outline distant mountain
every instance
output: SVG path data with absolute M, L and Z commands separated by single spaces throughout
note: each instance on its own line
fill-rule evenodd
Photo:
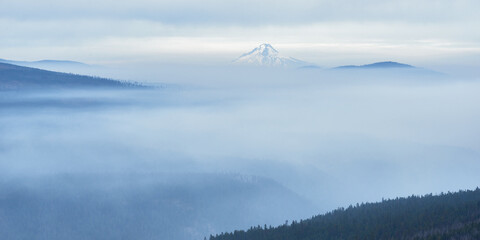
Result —
M 138 87 L 142 87 L 138 84 L 124 82 L 103 78 L 56 72 L 21 66 L 4 63 L 0 63 L 0 90 L 40 89 L 65 88 L 115 88 Z
M 234 64 L 255 66 L 278 67 L 299 67 L 309 64 L 305 62 L 291 57 L 281 56 L 278 51 L 269 44 L 265 43 L 255 48 L 251 51 L 242 55 L 234 61 Z
M 462 239 L 469 240 L 480 239 L 480 188 L 473 191 L 462 191 L 455 193 L 442 194 L 437 196 L 427 195 L 422 197 L 414 196 L 383 201 L 379 203 L 370 203 L 338 209 L 323 215 L 319 215 L 309 219 L 282 225 L 277 227 L 253 227 L 246 231 L 241 230 L 230 233 L 225 233 L 210 237 L 210 240 L 274 240 L 278 239 L 291 240 L 332 239 L 410 239 Z
M 86 75 L 90 75 L 96 72 L 103 68 L 98 65 L 94 65 L 86 64 L 81 62 L 66 60 L 50 60 L 28 61 L 20 61 L 12 60 L 0 59 L 0 63 L 6 63 L 20 66 L 36 68 L 50 71 L 70 73 Z
M 334 69 L 380 69 L 399 68 L 415 68 L 415 67 L 410 65 L 396 62 L 388 61 L 384 61 L 386 62 L 378 62 L 370 64 L 362 65 L 349 65 L 341 66 L 333 68 Z
M 383 62 L 378 62 L 370 64 L 362 65 L 349 65 L 332 68 L 329 70 L 340 72 L 344 72 L 349 74 L 354 70 L 355 74 L 372 76 L 381 74 L 381 76 L 385 77 L 385 74 L 393 76 L 397 76 L 410 77 L 421 77 L 425 80 L 429 79 L 438 81 L 448 76 L 446 74 L 428 69 L 391 61 L 385 61 Z
M 62 66 L 75 67 L 86 67 L 90 66 L 90 65 L 83 63 L 74 61 L 64 60 L 49 60 L 29 61 L 18 61 L 12 60 L 0 59 L 0 63 L 6 63 L 20 66 L 31 67 L 39 68 L 46 67 Z

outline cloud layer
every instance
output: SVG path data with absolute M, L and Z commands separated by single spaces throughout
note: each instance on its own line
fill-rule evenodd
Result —
M 427 22 L 469 20 L 478 19 L 475 9 L 480 7 L 478 1 L 471 0 L 453 1 L 444 0 L 432 1 L 415 1 L 411 0 L 401 1 L 397 0 L 391 1 L 370 0 L 361 2 L 348 0 L 336 1 L 315 1 L 311 0 L 291 1 L 274 1 L 270 0 L 258 1 L 251 0 L 239 1 L 222 1 L 218 0 L 194 1 L 190 0 L 170 1 L 153 1 L 149 0 L 131 1 L 126 0 L 116 1 L 111 0 L 95 1 L 68 1 L 48 0 L 40 2 L 29 0 L 3 2 L 0 11 L 1 15 L 8 18 L 25 19 L 77 19 L 94 18 L 139 19 L 159 21 L 164 23 L 183 24 L 197 24 L 207 23 L 216 25 L 223 24 L 255 25 L 262 24 L 285 24 L 306 23 L 328 21 L 398 21 Z
M 480 57 L 480 33 L 474 30 L 478 28 L 480 3 L 472 0 L 456 1 L 352 1 L 215 1 L 130 1 L 37 1 L 22 0 L 0 2 L 0 27 L 5 30 L 0 33 L 0 57 L 21 60 L 35 60 L 48 58 L 77 60 L 91 63 L 108 64 L 121 62 L 130 63 L 138 61 L 164 63 L 226 63 L 263 42 L 270 42 L 284 54 L 322 65 L 357 64 L 385 60 L 397 60 L 425 66 L 446 64 L 469 65 Z

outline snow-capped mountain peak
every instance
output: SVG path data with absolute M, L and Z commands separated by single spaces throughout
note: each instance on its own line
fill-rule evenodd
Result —
M 253 54 L 265 56 L 269 56 L 278 55 L 278 51 L 269 44 L 265 43 L 263 44 L 262 44 L 258 47 L 254 49 L 249 53 L 248 53 L 249 55 Z M 248 54 L 243 54 L 246 55 Z
M 281 56 L 278 51 L 269 44 L 265 43 L 255 48 L 251 51 L 242 55 L 234 61 L 235 64 L 250 65 L 260 66 L 279 67 L 277 66 L 284 67 L 298 67 L 306 64 L 304 62 L 295 58 Z

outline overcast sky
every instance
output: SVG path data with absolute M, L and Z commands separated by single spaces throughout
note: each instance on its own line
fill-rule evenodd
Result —
M 258 1 L 250 0 L 235 1 L 207 0 L 202 1 L 184 0 L 171 1 L 145 0 L 89 0 L 85 1 L 59 0 L 0 0 L 0 58 L 20 60 L 67 59 L 97 64 L 141 62 L 189 63 L 216 64 L 229 62 L 241 54 L 264 42 L 269 42 L 283 54 L 327 66 L 339 64 L 358 64 L 384 60 L 393 60 L 423 65 L 441 65 L 446 63 L 473 65 L 480 61 L 480 0 L 395 0 L 391 1 L 369 0 L 360 1 L 348 0 L 335 0 Z

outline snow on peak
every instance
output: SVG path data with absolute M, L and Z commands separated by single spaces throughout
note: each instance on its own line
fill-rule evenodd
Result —
M 270 44 L 265 43 L 263 44 L 262 44 L 258 47 L 253 50 L 252 52 L 257 52 L 264 56 L 278 55 L 278 51 L 271 46 Z
M 233 62 L 237 64 L 261 66 L 278 67 L 276 66 L 287 67 L 298 67 L 306 64 L 305 62 L 289 57 L 284 57 L 280 55 L 278 51 L 269 44 L 265 43 L 255 48 L 251 51 L 242 55 Z

